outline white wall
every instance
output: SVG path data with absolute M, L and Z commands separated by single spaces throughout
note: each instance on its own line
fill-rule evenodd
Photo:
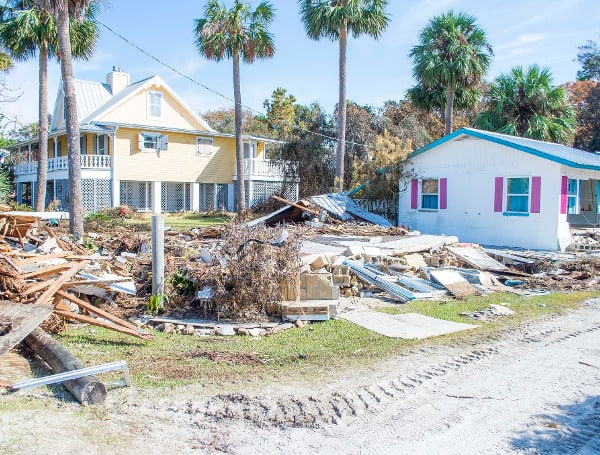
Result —
M 462 241 L 489 245 L 554 250 L 558 247 L 561 175 L 561 165 L 532 155 L 485 140 L 468 137 L 462 137 L 444 143 L 413 158 L 412 166 L 418 178 L 447 178 L 447 210 L 423 211 L 410 209 L 410 181 L 405 192 L 400 194 L 399 207 L 399 222 L 425 233 L 455 235 Z M 531 213 L 527 216 L 507 216 L 500 212 L 494 212 L 495 177 L 504 177 L 503 210 L 506 204 L 506 177 L 541 176 L 541 190 L 540 213 Z M 562 215 L 562 222 L 566 224 L 566 215 Z M 406 182 L 400 182 L 402 188 Z

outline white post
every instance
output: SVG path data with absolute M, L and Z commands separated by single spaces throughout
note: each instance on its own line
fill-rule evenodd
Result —
M 152 294 L 159 297 L 161 307 L 162 305 L 162 297 L 164 293 L 164 271 L 165 267 L 164 260 L 164 219 L 162 215 L 152 215 Z
M 161 207 L 162 205 L 162 196 L 161 192 L 162 182 L 158 181 L 153 181 L 155 182 L 151 182 L 152 188 L 151 186 L 152 202 L 152 212 L 159 215 L 162 211 Z
M 191 185 L 191 202 L 190 206 L 191 210 L 196 212 L 200 211 L 200 202 L 199 198 L 200 194 L 200 184 L 194 181 Z

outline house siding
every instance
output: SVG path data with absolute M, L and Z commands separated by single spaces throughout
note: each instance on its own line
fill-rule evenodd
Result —
M 168 135 L 168 150 L 158 152 L 142 152 L 138 146 L 138 136 L 141 130 L 121 128 L 117 131 L 115 160 L 119 164 L 115 169 L 115 176 L 116 180 L 137 181 L 161 181 L 184 182 L 221 183 L 231 183 L 235 168 L 235 155 L 226 152 L 234 146 L 234 138 L 213 138 L 213 152 L 210 156 L 202 155 L 196 155 L 196 136 L 191 134 L 171 133 L 161 133 Z M 143 131 L 153 131 L 149 128 Z
M 558 246 L 559 232 L 565 229 L 559 224 L 567 222 L 559 217 L 561 173 L 561 165 L 505 146 L 480 139 L 467 137 L 443 143 L 411 159 L 411 163 L 417 178 L 447 178 L 447 208 L 442 211 L 422 211 L 411 208 L 410 182 L 405 183 L 406 190 L 399 197 L 399 222 L 422 232 L 437 234 L 457 235 L 461 241 L 493 245 L 555 250 Z M 539 213 L 529 213 L 525 216 L 506 216 L 506 181 L 508 177 L 535 177 L 541 178 Z M 498 202 L 496 195 L 498 177 L 502 177 L 502 211 L 494 211 Z M 532 194 L 530 186 L 530 204 Z
M 206 128 L 198 122 L 180 105 L 175 98 L 157 86 L 150 86 L 147 90 L 143 90 L 133 95 L 125 102 L 121 104 L 116 104 L 114 108 L 108 111 L 96 120 L 101 121 L 145 125 L 152 126 L 167 127 L 178 129 L 206 130 Z M 148 91 L 159 91 L 162 93 L 161 116 L 159 119 L 148 117 L 147 95 Z

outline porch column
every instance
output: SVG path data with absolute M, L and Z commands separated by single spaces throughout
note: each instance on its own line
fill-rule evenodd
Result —
M 246 206 L 249 210 L 252 206 L 253 198 L 253 180 L 250 180 L 249 178 L 248 183 L 247 199 L 247 203 Z
M 161 213 L 162 209 L 161 210 L 162 195 L 161 191 L 162 181 L 155 181 L 151 183 L 152 205 L 152 213 Z
M 227 210 L 231 212 L 235 211 L 235 184 L 228 184 L 228 189 L 227 193 L 228 197 L 227 204 Z
M 191 210 L 196 212 L 200 211 L 200 201 L 199 197 L 200 193 L 200 184 L 194 181 L 191 185 L 191 197 L 190 206 Z
M 111 165 L 111 181 L 112 189 L 111 187 L 112 201 L 112 207 L 116 207 L 120 205 L 120 180 L 117 179 L 115 175 L 116 163 L 116 144 L 115 140 L 116 136 L 116 131 L 111 135 L 112 151 L 111 155 L 110 150 L 106 153 L 110 155 Z

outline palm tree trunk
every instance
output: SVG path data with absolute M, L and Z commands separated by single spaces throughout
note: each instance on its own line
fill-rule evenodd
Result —
M 236 197 L 236 205 L 238 216 L 242 217 L 246 209 L 245 198 L 245 181 L 243 148 L 242 133 L 242 108 L 240 84 L 240 72 L 239 51 L 235 51 L 233 57 L 233 78 L 235 111 L 235 132 L 236 154 L 237 174 Z
M 47 93 L 48 89 L 47 78 L 48 50 L 46 45 L 42 44 L 39 48 L 39 146 L 37 175 L 35 209 L 37 211 L 43 211 L 45 206 L 47 179 L 48 155 L 48 98 Z
M 453 129 L 453 105 L 455 94 L 455 90 L 452 85 L 448 85 L 446 106 L 445 113 L 445 135 L 451 134 Z
M 66 124 L 68 155 L 69 201 L 70 233 L 78 240 L 83 238 L 83 210 L 81 192 L 80 140 L 77 113 L 77 107 L 73 72 L 71 47 L 70 40 L 68 0 L 62 0 L 62 8 L 58 8 L 57 23 L 57 29 L 60 54 L 61 70 L 66 109 Z
M 336 165 L 336 169 L 334 185 L 336 191 L 342 191 L 344 187 L 344 171 L 345 145 L 346 123 L 346 59 L 347 37 L 347 25 L 345 24 L 340 28 L 339 47 L 339 90 L 338 113 L 337 138 Z

